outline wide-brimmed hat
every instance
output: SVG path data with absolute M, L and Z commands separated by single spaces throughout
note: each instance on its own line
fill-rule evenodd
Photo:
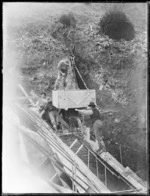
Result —
M 93 107 L 95 107 L 96 106 L 94 102 L 90 102 L 88 106 Z
M 63 59 L 58 63 L 58 67 L 59 66 L 64 63 L 64 64 L 69 65 L 71 64 L 70 60 L 67 58 Z

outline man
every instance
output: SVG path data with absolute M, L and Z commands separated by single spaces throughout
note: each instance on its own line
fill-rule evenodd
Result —
M 56 113 L 56 109 L 52 104 L 52 100 L 50 99 L 52 98 L 46 97 L 46 93 L 41 93 L 41 97 L 39 99 L 36 103 L 35 106 L 37 109 L 40 117 L 48 123 L 52 124 L 52 126 L 53 126 L 55 130 L 57 130 Z
M 100 119 L 100 113 L 98 109 L 97 109 L 95 104 L 93 103 L 95 102 L 89 102 L 91 103 L 87 106 L 91 107 L 88 109 L 91 110 L 91 116 L 90 114 L 91 120 L 91 122 L 94 133 L 97 141 L 98 141 L 99 145 L 99 149 L 98 149 L 97 153 L 101 153 L 106 151 L 106 149 L 105 145 L 103 141 L 103 137 L 102 128 L 103 124 L 101 120 Z
M 50 97 L 47 97 L 47 102 L 44 107 L 42 112 L 43 114 L 43 118 L 47 121 L 51 120 L 50 121 L 55 131 L 57 131 L 58 127 L 60 124 L 65 128 L 69 129 L 69 128 L 68 124 L 64 121 L 58 113 L 57 109 L 54 105 L 53 107 L 52 100 Z
M 98 142 L 99 146 L 99 150 L 98 148 L 97 153 L 99 153 L 99 154 L 103 152 L 106 152 L 106 148 L 104 143 L 103 141 L 102 126 L 103 125 L 101 120 L 100 117 L 100 113 L 98 109 L 97 109 L 95 104 L 93 103 L 95 102 L 90 102 L 89 106 L 88 104 L 89 108 L 88 106 L 87 110 L 82 110 L 83 113 L 85 113 L 85 115 L 90 115 L 91 123 L 90 121 L 91 126 L 91 130 L 94 131 L 95 136 L 96 138 L 96 142 Z M 79 112 L 81 111 L 79 110 L 78 110 Z
M 64 59 L 59 62 L 57 67 L 58 71 L 58 75 L 56 81 L 54 85 L 54 90 L 59 90 L 57 89 L 61 90 L 64 90 L 66 85 L 66 79 L 68 70 L 70 63 L 71 62 L 67 59 Z
M 57 70 L 58 68 L 58 75 L 54 86 L 54 90 L 67 90 L 78 89 L 78 87 L 75 75 L 74 70 L 71 64 L 71 60 L 70 62 L 69 58 L 67 58 L 62 60 L 61 60 L 58 65 Z
M 41 113 L 41 117 L 48 122 L 49 122 L 49 119 L 55 131 L 57 131 L 58 120 L 58 116 L 57 109 L 52 105 L 52 101 L 50 97 L 47 97 L 47 101 L 44 106 Z

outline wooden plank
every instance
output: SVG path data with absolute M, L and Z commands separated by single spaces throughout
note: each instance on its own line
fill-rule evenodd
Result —
M 19 85 L 18 85 L 21 90 L 25 96 L 34 107 L 35 104 L 34 103 L 25 90 L 20 83 Z
M 107 187 L 107 170 L 105 166 L 104 170 L 105 168 L 105 184 Z
M 38 171 L 39 170 L 46 164 L 47 164 L 48 160 L 49 161 L 48 157 L 45 157 L 45 158 L 38 167 Z
M 127 174 L 125 168 L 109 153 L 109 152 L 104 152 L 99 155 L 99 156 L 111 166 L 121 175 L 130 183 L 136 188 L 140 190 L 145 192 L 146 191 L 146 187 L 145 187 L 140 183 L 136 180 L 130 175 L 128 173 Z
M 57 176 L 59 175 L 56 173 L 48 180 L 53 181 L 53 179 Z
M 49 182 L 53 188 L 54 188 L 60 193 L 76 193 L 70 189 L 66 188 L 51 182 L 50 180 Z
M 54 139 L 58 140 L 56 141 L 58 142 L 54 141 L 60 145 L 58 146 L 61 146 L 69 156 L 73 158 L 73 161 L 77 163 L 77 164 L 79 168 L 79 164 L 83 164 L 82 165 L 82 166 L 80 165 L 80 168 L 83 173 L 86 174 L 86 179 L 84 176 L 84 178 L 89 185 L 90 186 L 91 186 L 93 190 L 94 190 L 98 193 L 103 192 L 108 192 L 106 193 L 110 192 L 98 178 L 90 171 L 80 158 L 71 151 L 68 146 L 65 145 L 60 138 L 56 136 L 53 132 L 46 130 L 44 130 L 48 133 L 47 134 L 55 135 Z M 66 157 L 64 157 L 60 154 L 59 153 L 56 149 L 53 148 L 53 152 L 54 151 L 59 154 L 57 155 L 62 157 L 59 158 L 62 160 L 64 160 L 65 165 L 66 163 L 66 159 L 65 159 L 64 159 Z M 81 176 L 81 174 L 78 170 L 77 174 L 78 172 L 77 176 Z M 80 162 L 77 162 L 77 158 L 78 160 Z M 83 170 L 86 169 L 86 171 Z
M 89 168 L 90 156 L 90 151 L 88 149 L 88 168 Z
M 125 169 L 128 174 L 129 175 L 130 175 L 136 180 L 144 186 L 147 187 L 146 183 L 139 177 L 135 174 L 137 173 L 135 173 L 127 166 Z
M 69 148 L 71 149 L 75 144 L 78 140 L 76 138 L 72 144 L 71 144 Z
M 82 144 L 79 148 L 75 154 L 78 154 L 81 149 L 82 149 L 84 145 Z
M 42 141 L 43 139 L 47 139 L 46 140 L 44 143 L 42 143 L 42 147 L 43 145 L 45 146 L 44 144 L 48 142 L 49 144 L 52 148 L 52 152 L 55 152 L 58 156 L 63 162 L 62 162 L 64 165 L 66 170 L 64 170 L 68 172 L 66 173 L 69 173 L 68 167 L 69 165 L 70 169 L 74 161 L 74 157 L 67 154 L 69 158 L 72 158 L 72 162 L 69 162 L 68 159 L 67 160 L 65 156 L 64 158 L 64 154 L 60 154 L 58 148 L 59 146 L 61 149 L 61 150 L 65 152 L 66 154 L 66 149 L 61 147 L 62 146 L 58 140 L 57 142 L 58 137 L 49 129 L 47 129 L 43 127 L 44 128 L 41 128 L 43 133 L 47 134 L 53 141 L 56 145 L 55 148 L 51 145 L 51 141 L 50 143 L 48 139 L 46 138 L 41 137 Z M 85 184 L 84 186 L 85 191 L 90 185 L 92 188 L 91 182 L 87 180 L 89 179 L 84 175 L 84 171 L 83 174 L 78 170 L 77 175 L 78 179 L 77 182 L 79 182 L 79 175 L 81 179 L 80 181 L 81 185 L 82 188 L 83 186 L 82 187 L 83 182 Z M 36 133 L 31 131 L 29 132 L 32 137 L 33 134 L 33 139 L 36 139 L 38 145 L 38 142 L 35 136 L 38 134 Z M 72 170 L 70 170 L 70 175 L 72 174 Z M 94 194 L 97 191 L 93 191 Z M 42 121 L 41 119 L 41 123 L 42 125 Z M 25 132 L 28 132 L 28 128 L 27 131 Z M 29 117 L 31 117 L 30 114 Z M 41 136 L 39 135 L 38 135 L 39 137 Z M 95 188 L 94 186 L 93 190 Z M 40 125 L 40 122 L 39 123 Z M 78 167 L 79 169 L 79 166 Z M 82 168 L 81 169 L 82 171 Z
M 71 151 L 71 149 L 67 147 L 67 145 L 62 142 L 61 139 L 57 138 L 57 139 L 59 143 L 65 150 L 74 160 L 80 168 L 85 175 L 86 173 L 87 179 L 88 184 L 89 182 L 89 186 L 93 187 L 94 190 L 98 193 L 110 193 L 110 190 L 107 188 L 106 187 L 96 176 L 92 173 L 81 159 Z M 77 170 L 78 175 L 77 175 L 78 177 L 79 173 Z M 93 182 L 93 186 L 92 184 Z
M 57 135 L 53 133 L 50 129 L 47 129 L 41 126 L 42 132 L 48 135 L 53 140 L 55 144 L 57 144 L 55 149 L 53 148 L 52 148 L 55 153 L 56 152 L 58 155 L 58 156 L 60 155 L 59 151 L 57 149 L 58 146 L 61 147 L 62 151 L 64 151 L 66 154 L 66 147 L 64 148 L 62 148 L 61 142 L 62 142 L 57 136 Z M 83 171 L 82 178 L 85 177 L 84 178 L 84 179 L 86 183 L 88 183 L 92 188 L 92 185 L 90 185 L 91 183 L 86 176 L 84 177 L 84 173 Z M 68 163 L 69 163 L 63 155 L 63 153 L 60 158 L 61 160 L 65 160 L 64 161 L 63 163 L 68 165 Z M 41 123 L 39 122 L 38 121 L 39 125 L 42 125 L 42 120 Z M 73 158 L 74 158 L 74 154 L 75 155 L 74 153 L 73 156 L 69 156 Z M 59 141 L 56 141 L 56 139 L 59 139 Z M 78 171 L 78 175 L 81 175 L 79 174 L 80 172 Z M 51 145 L 51 142 L 50 145 L 52 147 Z M 70 166 L 72 165 L 71 163 Z M 82 167 L 81 170 L 82 172 Z M 95 188 L 94 186 L 93 189 Z M 86 188 L 88 188 L 87 186 Z M 74 160 L 73 161 L 74 163 Z M 81 181 L 80 182 L 81 184 Z
M 139 190 L 137 189 L 130 189 L 130 190 L 116 191 L 111 193 L 114 194 L 119 194 L 124 193 L 122 194 L 127 193 L 138 193 Z
M 125 179 L 126 179 L 126 181 L 133 185 L 136 189 L 137 186 L 137 189 L 141 189 L 144 193 L 147 190 L 146 185 L 146 183 L 144 182 L 141 183 L 141 181 L 139 177 L 135 179 L 134 180 L 134 176 L 133 175 L 137 175 L 133 172 L 135 174 L 132 174 L 132 177 L 130 173 L 130 176 L 128 173 L 121 163 L 118 162 L 111 154 L 107 152 L 104 152 L 99 155 L 102 159 L 103 160 L 106 162 L 114 169 Z M 80 141 L 83 142 L 88 143 L 85 140 L 84 141 Z

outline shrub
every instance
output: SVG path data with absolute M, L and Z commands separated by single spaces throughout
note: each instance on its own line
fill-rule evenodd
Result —
M 135 38 L 135 32 L 133 24 L 132 24 L 123 12 L 117 11 L 111 11 L 113 12 L 109 12 L 104 15 L 98 24 L 99 28 L 99 33 L 106 35 L 110 36 L 108 37 L 115 40 L 119 40 L 123 39 L 129 41 Z
M 75 19 L 73 14 L 71 13 L 67 14 L 64 14 L 60 17 L 59 22 L 68 27 L 72 27 L 70 26 L 75 27 L 76 25 L 76 19 Z

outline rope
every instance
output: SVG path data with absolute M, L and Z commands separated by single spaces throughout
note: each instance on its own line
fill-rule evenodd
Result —
M 70 51 L 71 55 L 71 56 L 75 57 L 73 53 L 74 45 L 72 42 L 72 39 L 69 37 L 71 33 L 71 31 L 73 31 L 71 28 L 70 31 L 69 31 L 67 36 L 71 43 Z
M 71 57 L 71 62 L 74 66 L 80 77 L 86 89 L 89 90 L 89 89 L 86 84 L 78 69 L 75 64 L 74 58 L 75 60 L 75 55 L 73 54 L 73 50 L 75 47 L 73 43 L 72 44 L 72 40 L 69 36 L 72 30 L 72 28 L 68 33 L 67 38 L 68 36 L 68 38 L 71 42 L 71 48 L 73 48 L 69 50 L 71 50 L 71 55 L 74 57 Z M 95 103 L 96 105 L 99 111 L 100 111 L 100 110 L 96 102 Z
M 75 68 L 77 71 L 84 85 L 87 90 L 89 90 L 84 80 L 83 79 L 83 78 L 80 73 L 78 69 L 74 63 Z
M 68 36 L 72 33 L 70 32 L 73 31 L 72 29 L 69 31 L 67 36 L 71 43 L 70 51 L 71 55 L 70 60 L 71 58 L 71 64 L 74 65 L 74 66 L 80 77 L 86 89 L 88 90 L 88 88 L 81 75 L 78 69 L 75 64 L 75 60 L 73 59 L 75 59 L 75 55 L 74 55 L 73 51 L 75 47 L 73 41 L 72 43 L 72 39 Z

